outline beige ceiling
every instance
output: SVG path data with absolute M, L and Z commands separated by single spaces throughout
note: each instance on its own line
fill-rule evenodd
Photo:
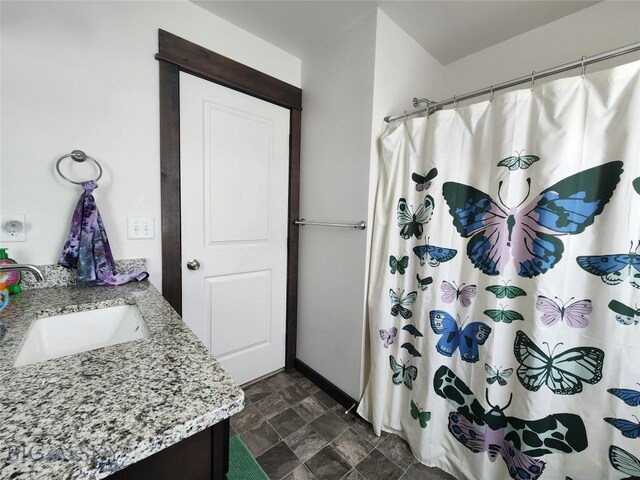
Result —
M 345 31 L 353 24 L 378 6 L 432 55 L 444 65 L 597 3 L 596 1 L 560 0 L 504 0 L 500 1 L 488 0 L 465 1 L 459 0 L 386 1 L 276 0 L 217 0 L 213 1 L 191 0 L 198 5 L 298 57 L 302 58 L 327 41 Z

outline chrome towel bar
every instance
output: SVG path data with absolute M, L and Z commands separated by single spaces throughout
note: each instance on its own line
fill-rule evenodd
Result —
M 294 223 L 301 226 L 308 225 L 322 226 L 337 227 L 341 227 L 354 228 L 362 230 L 366 229 L 367 224 L 364 220 L 359 222 L 355 224 L 339 223 L 317 222 L 308 221 L 302 218 L 295 221 Z

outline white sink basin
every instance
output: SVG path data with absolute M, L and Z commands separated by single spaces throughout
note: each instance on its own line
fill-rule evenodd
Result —
M 33 321 L 28 330 L 24 342 L 15 362 L 15 367 L 36 363 L 48 360 L 148 337 L 149 332 L 136 305 L 122 305 L 113 307 L 59 315 L 37 319 Z

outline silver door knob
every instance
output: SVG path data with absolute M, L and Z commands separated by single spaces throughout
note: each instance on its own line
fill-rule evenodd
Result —
M 190 270 L 197 270 L 200 268 L 200 264 L 198 260 L 196 259 L 192 259 L 187 262 L 187 268 Z

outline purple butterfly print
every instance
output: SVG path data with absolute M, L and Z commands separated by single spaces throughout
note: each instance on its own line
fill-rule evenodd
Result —
M 483 432 L 484 428 L 478 426 L 466 419 L 463 415 L 456 412 L 450 412 L 448 418 L 449 418 L 448 427 L 450 432 L 459 442 L 470 450 L 475 453 L 486 451 L 485 436 Z
M 506 463 L 510 476 L 515 480 L 529 479 L 534 480 L 541 476 L 545 467 L 545 462 L 525 454 L 516 448 L 513 442 L 505 439 L 505 429 L 494 430 L 484 425 L 477 425 L 470 421 L 458 412 L 450 412 L 448 426 L 450 433 L 463 445 L 473 452 L 477 453 L 486 451 L 491 462 L 495 461 L 499 453 Z
M 447 181 L 443 185 L 443 194 L 457 231 L 464 238 L 469 238 L 467 254 L 473 265 L 484 273 L 491 276 L 503 274 L 508 264 L 512 263 L 520 277 L 532 278 L 551 269 L 561 260 L 564 250 L 564 243 L 558 236 L 581 234 L 600 215 L 612 196 L 623 170 L 623 162 L 616 161 L 581 171 L 563 179 L 541 192 L 527 203 L 531 190 L 531 180 L 527 179 L 528 193 L 515 207 L 501 199 L 502 180 L 498 184 L 498 197 L 497 202 L 488 194 L 469 185 Z
M 454 283 L 456 282 L 451 283 L 447 281 L 443 281 L 441 285 L 442 295 L 442 300 L 447 303 L 452 303 L 458 300 L 463 307 L 469 307 L 477 293 L 477 289 L 476 285 L 470 285 L 465 287 L 463 282 L 459 287 Z
M 536 309 L 542 313 L 541 318 L 542 323 L 547 326 L 552 326 L 564 319 L 567 325 L 574 328 L 584 328 L 588 326 L 589 321 L 588 317 L 592 312 L 592 303 L 588 298 L 571 303 L 565 303 L 556 296 L 560 304 L 545 296 L 539 295 L 536 302 Z M 569 301 L 573 300 L 573 296 Z
M 386 330 L 383 329 L 379 330 L 379 332 L 380 336 L 383 341 L 383 347 L 388 348 L 390 344 L 392 344 L 394 340 L 394 337 L 396 337 L 398 331 L 397 328 L 393 327 L 393 328 Z
M 429 189 L 432 183 L 431 180 L 437 176 L 438 172 L 436 168 L 434 167 L 424 176 L 414 172 L 412 175 L 412 180 L 417 183 L 415 187 L 416 191 L 421 192 Z
M 504 415 L 513 400 L 512 394 L 504 407 L 490 404 L 488 389 L 485 389 L 485 396 L 491 410 L 487 412 L 466 384 L 446 366 L 442 364 L 435 373 L 433 379 L 434 393 L 447 400 L 456 410 L 450 413 L 448 425 L 450 433 L 461 443 L 475 453 L 486 451 L 492 462 L 500 453 L 506 464 L 510 477 L 516 480 L 530 480 L 539 478 L 545 467 L 545 463 L 537 458 L 549 454 L 568 454 L 585 450 L 588 444 L 585 426 L 580 416 L 569 413 L 553 413 L 544 418 L 529 420 Z

